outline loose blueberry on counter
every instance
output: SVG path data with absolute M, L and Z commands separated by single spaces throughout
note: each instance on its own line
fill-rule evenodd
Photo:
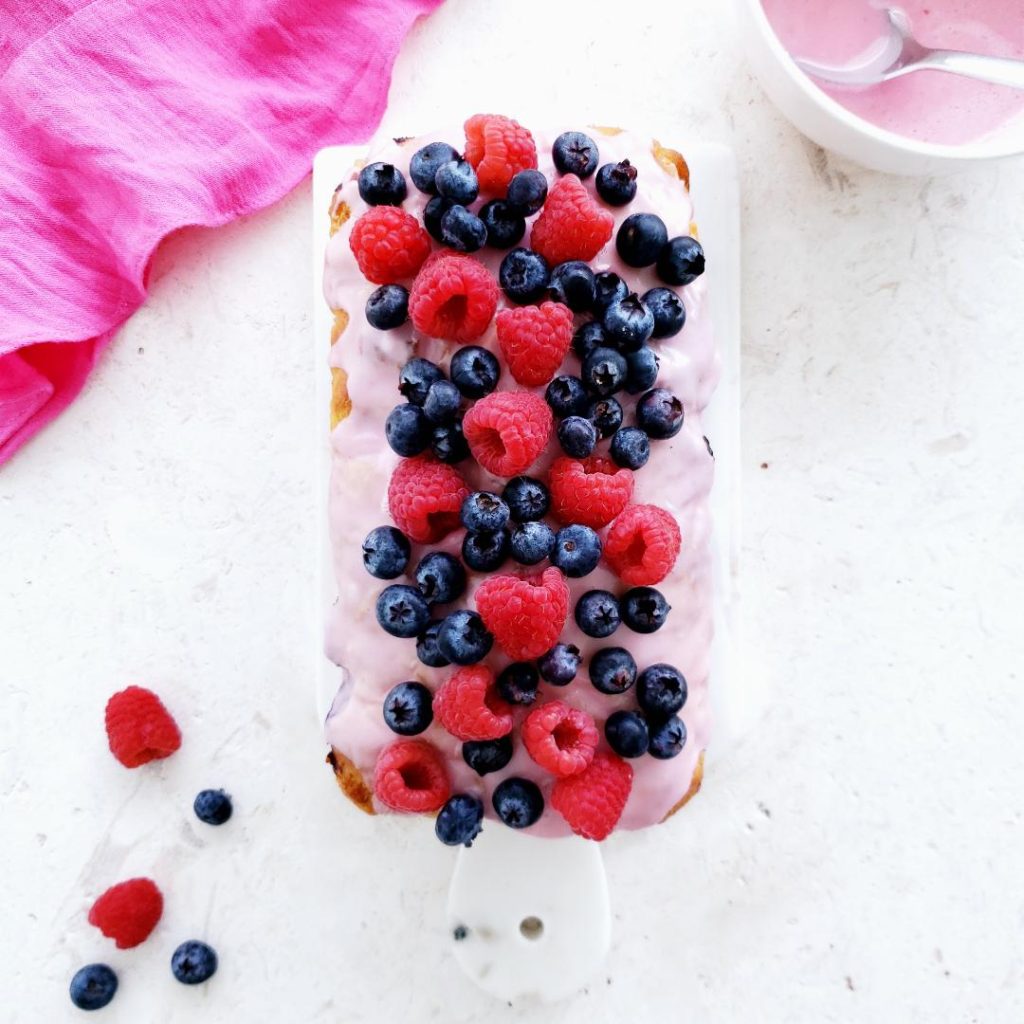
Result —
M 592 309 L 596 298 L 596 290 L 595 275 L 587 263 L 582 261 L 568 261 L 558 265 L 552 270 L 548 287 L 548 299 L 559 302 L 569 307 L 573 312 L 582 313 Z
M 651 716 L 661 719 L 676 714 L 685 704 L 687 697 L 687 684 L 685 678 L 679 670 L 670 665 L 660 663 L 644 669 L 637 681 L 637 696 L 640 707 Z
M 439 196 L 435 196 L 429 200 L 424 209 L 423 216 L 424 225 L 429 234 L 437 241 L 443 243 L 442 232 L 442 222 L 445 214 L 455 205 L 450 201 Z
M 552 155 L 556 167 L 562 174 L 573 173 L 583 180 L 593 174 L 598 165 L 599 155 L 598 148 L 594 140 L 582 132 L 568 131 L 558 136 L 553 144 Z
M 613 206 L 624 206 L 632 201 L 637 191 L 637 172 L 628 159 L 615 164 L 609 163 L 599 168 L 596 179 L 596 186 L 598 193 L 604 201 Z
M 477 199 L 479 192 L 479 184 L 475 170 L 469 162 L 463 159 L 454 159 L 442 164 L 435 173 L 435 188 L 438 195 L 455 203 L 466 207 Z
M 620 226 L 616 236 L 616 247 L 620 256 L 628 266 L 639 268 L 654 264 L 668 241 L 667 229 L 663 220 L 655 214 L 647 213 L 636 213 L 626 218 Z
M 118 986 L 117 976 L 111 968 L 105 964 L 95 963 L 80 968 L 72 978 L 69 991 L 71 1000 L 77 1008 L 88 1011 L 98 1010 L 108 1005 L 115 996 Z
M 648 753 L 650 734 L 648 724 L 644 717 L 635 711 L 619 710 L 610 715 L 605 724 L 605 735 L 611 749 L 621 757 L 636 758 Z
M 467 794 L 454 794 L 444 805 L 438 814 L 435 824 L 435 834 L 440 841 L 447 845 L 454 846 L 463 845 L 469 847 L 480 832 L 483 815 L 483 804 L 477 797 Z
M 545 485 L 538 480 L 527 476 L 518 476 L 510 479 L 503 493 L 503 498 L 509 506 L 512 519 L 518 522 L 525 522 L 539 520 L 547 513 L 550 505 L 550 493 Z
M 602 546 L 599 536 L 593 529 L 579 524 L 575 524 L 562 528 L 556 535 L 556 544 L 551 556 L 551 562 L 569 578 L 580 578 L 586 576 L 596 568 L 601 556 Z
M 531 705 L 536 698 L 539 676 L 537 669 L 532 663 L 524 662 L 516 662 L 508 665 L 500 672 L 497 678 L 497 686 L 499 693 L 504 700 L 512 704 L 523 705 Z
M 682 428 L 684 420 L 684 410 L 681 401 L 667 389 L 657 388 L 645 393 L 636 406 L 637 425 L 653 440 L 662 440 L 676 436 Z
M 389 445 L 399 456 L 412 457 L 423 452 L 430 443 L 432 434 L 432 428 L 423 411 L 418 405 L 402 404 L 394 408 L 388 415 L 385 425 L 385 433 Z
M 504 200 L 496 199 L 488 202 L 481 208 L 479 216 L 485 226 L 487 244 L 493 248 L 509 249 L 518 244 L 524 236 L 526 227 L 524 218 L 518 209 Z
M 611 348 L 597 348 L 584 360 L 581 373 L 584 383 L 593 394 L 600 397 L 608 397 L 621 390 L 625 383 L 628 367 L 623 355 Z
M 642 468 L 648 461 L 650 454 L 650 440 L 648 436 L 643 430 L 633 427 L 625 427 L 616 431 L 612 438 L 610 446 L 610 454 L 614 462 L 621 467 L 636 470 Z
M 575 645 L 559 643 L 538 660 L 538 666 L 541 677 L 546 681 L 555 686 L 565 686 L 573 681 L 578 672 L 581 661 L 581 652 Z
M 174 976 L 179 982 L 188 985 L 196 985 L 205 982 L 217 971 L 218 959 L 216 952 L 207 944 L 196 940 L 190 940 L 179 945 L 172 954 L 171 969 Z
M 452 612 L 443 621 L 438 633 L 438 646 L 440 651 L 450 662 L 460 665 L 468 665 L 477 663 L 489 653 L 494 643 L 494 637 L 486 628 L 478 613 L 462 609 Z
M 679 295 L 669 288 L 655 287 L 646 292 L 641 298 L 653 314 L 655 323 L 652 338 L 665 338 L 677 335 L 685 325 L 686 317 L 685 307 Z
M 463 500 L 460 511 L 460 520 L 467 530 L 472 531 L 494 532 L 500 530 L 507 525 L 510 517 L 510 510 L 506 502 L 495 493 L 479 491 L 470 494 Z
M 596 400 L 590 403 L 586 411 L 585 415 L 594 425 L 602 439 L 612 436 L 621 426 L 623 419 L 623 410 L 621 405 L 613 396 Z
M 429 387 L 423 406 L 424 414 L 432 424 L 444 426 L 453 422 L 457 417 L 461 403 L 461 395 L 456 386 L 447 380 L 439 380 Z
M 222 789 L 207 789 L 199 792 L 194 799 L 193 809 L 198 819 L 207 824 L 217 826 L 224 824 L 232 817 L 233 807 L 231 797 Z
M 592 453 L 597 443 L 598 435 L 597 429 L 591 421 L 582 416 L 573 415 L 566 418 L 559 423 L 557 430 L 557 435 L 562 448 L 567 455 L 574 458 L 586 458 Z
M 596 321 L 589 321 L 581 325 L 574 333 L 572 343 L 573 350 L 582 362 L 594 351 L 599 348 L 609 347 L 607 336 L 602 325 Z
M 600 649 L 592 658 L 589 665 L 589 673 L 592 684 L 599 691 L 606 694 L 617 695 L 625 692 L 635 684 L 637 673 L 637 667 L 632 655 L 625 649 L 618 646 Z
M 652 728 L 648 750 L 649 754 L 656 759 L 665 760 L 673 758 L 679 754 L 685 746 L 687 735 L 685 724 L 678 717 L 674 717 Z
M 400 372 L 398 389 L 407 402 L 417 406 L 422 406 L 426 399 L 430 386 L 437 381 L 444 379 L 444 373 L 437 365 L 421 357 L 413 357 L 404 364 Z
M 438 460 L 447 464 L 455 464 L 469 457 L 470 451 L 462 430 L 461 419 L 453 424 L 436 427 L 433 432 L 431 442 L 431 451 Z
M 439 668 L 448 666 L 451 662 L 441 653 L 438 642 L 438 636 L 443 620 L 432 620 L 427 626 L 417 637 L 416 646 L 416 651 L 419 661 L 428 667 Z
M 619 602 L 612 593 L 597 589 L 588 591 L 581 596 L 575 607 L 575 620 L 580 629 L 587 635 L 594 638 L 606 638 L 615 632 L 621 621 Z
M 369 296 L 365 308 L 366 318 L 370 325 L 380 330 L 392 330 L 404 324 L 408 317 L 408 291 L 400 285 L 388 284 L 378 288 Z
M 499 268 L 499 283 L 509 299 L 518 304 L 528 304 L 536 301 L 542 297 L 550 279 L 550 271 L 547 262 L 540 254 L 528 249 L 520 247 L 512 250 L 504 257 Z
M 547 180 L 543 173 L 535 169 L 526 169 L 515 174 L 509 184 L 507 192 L 507 200 L 525 216 L 531 215 L 539 211 L 547 198 L 548 187 Z
M 362 544 L 363 564 L 367 571 L 373 576 L 380 579 L 395 579 L 405 571 L 411 552 L 410 542 L 400 530 L 390 526 L 381 526 L 370 531 Z
M 563 375 L 554 378 L 549 384 L 545 392 L 545 398 L 556 417 L 560 418 L 583 414 L 588 404 L 588 394 L 580 378 L 567 375 Z
M 495 811 L 502 822 L 508 826 L 517 829 L 529 827 L 539 819 L 544 809 L 544 799 L 538 786 L 530 780 L 519 778 L 509 778 L 500 783 L 493 792 L 492 803 Z
M 555 532 L 544 522 L 531 521 L 517 525 L 511 532 L 510 549 L 513 559 L 521 564 L 529 566 L 538 564 L 550 556 L 555 544 Z
M 400 206 L 407 196 L 407 187 L 405 179 L 400 170 L 391 164 L 380 162 L 376 162 L 368 165 L 361 170 L 358 177 L 358 190 L 361 197 L 369 206 L 383 205 Z
M 426 554 L 417 565 L 414 575 L 417 585 L 424 598 L 429 605 L 450 603 L 462 595 L 466 586 L 466 572 L 459 560 L 452 555 L 442 551 L 434 551 Z
M 382 591 L 376 602 L 376 614 L 378 622 L 384 630 L 393 636 L 401 638 L 411 638 L 420 633 L 426 626 L 431 615 L 428 604 L 416 588 L 405 584 L 393 584 Z
M 654 328 L 654 316 L 640 298 L 634 292 L 624 298 L 613 302 L 605 309 L 603 316 L 603 326 L 614 347 L 624 353 L 637 351 L 652 335 Z
M 625 298 L 629 293 L 629 288 L 619 275 L 611 271 L 606 271 L 596 274 L 595 279 L 595 296 L 594 309 L 595 315 L 601 316 L 604 310 L 613 302 Z
M 487 242 L 488 234 L 486 225 L 479 217 L 460 205 L 454 205 L 444 213 L 441 222 L 441 240 L 443 244 L 458 252 L 469 253 L 479 251 Z
M 464 742 L 462 746 L 462 756 L 467 765 L 481 777 L 500 770 L 507 766 L 513 755 L 513 744 L 511 735 L 507 735 L 496 740 L 474 741 Z
M 647 634 L 655 632 L 664 625 L 671 607 L 661 592 L 651 587 L 642 586 L 629 589 L 620 600 L 620 609 L 622 620 L 633 632 Z
M 414 184 L 421 192 L 436 196 L 436 175 L 441 166 L 460 159 L 459 153 L 449 144 L 442 142 L 432 142 L 414 153 L 410 162 L 409 172 Z
M 467 532 L 463 540 L 462 549 L 462 558 L 470 568 L 479 572 L 494 572 L 508 559 L 510 548 L 510 531 L 506 528 L 495 532 Z
M 627 366 L 626 393 L 633 395 L 640 394 L 653 386 L 657 380 L 660 364 L 658 356 L 650 347 L 645 345 L 635 352 L 631 352 L 626 355 Z
M 500 365 L 496 357 L 486 349 L 476 346 L 464 346 L 453 355 L 450 365 L 451 379 L 464 397 L 474 399 L 482 397 L 493 391 L 497 385 L 500 374 Z
M 418 735 L 427 729 L 433 720 L 432 695 L 429 689 L 420 682 L 409 681 L 398 684 L 389 691 L 383 702 L 383 718 L 388 727 L 394 732 L 403 736 Z
M 700 243 L 690 236 L 681 236 L 671 239 L 662 249 L 657 260 L 657 272 L 659 277 L 668 284 L 683 286 L 691 283 L 705 272 L 705 255 Z

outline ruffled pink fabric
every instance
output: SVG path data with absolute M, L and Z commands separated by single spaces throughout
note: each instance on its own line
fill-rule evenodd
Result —
M 147 271 L 154 249 L 167 234 L 186 225 L 214 226 L 275 202 L 307 175 L 314 153 L 325 144 L 360 141 L 371 135 L 383 112 L 392 65 L 401 41 L 415 19 L 440 4 L 436 0 L 2 0 L 0 15 L 0 465 L 74 398 L 116 330 L 145 300 Z

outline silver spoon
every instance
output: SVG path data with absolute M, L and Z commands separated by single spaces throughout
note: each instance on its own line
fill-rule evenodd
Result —
M 889 37 L 874 50 L 865 55 L 860 62 L 840 67 L 825 65 L 803 59 L 795 59 L 798 66 L 809 75 L 827 82 L 853 86 L 873 85 L 925 69 L 955 74 L 992 83 L 1024 89 L 1024 60 L 995 57 L 961 51 L 932 49 L 923 46 L 913 37 L 910 22 L 905 13 L 897 8 L 887 8 L 885 12 L 891 28 Z

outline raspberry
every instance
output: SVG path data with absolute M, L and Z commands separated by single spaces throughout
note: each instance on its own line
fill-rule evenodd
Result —
M 388 206 L 375 206 L 361 216 L 352 228 L 350 246 L 362 273 L 370 281 L 379 285 L 390 284 L 415 275 L 430 253 L 430 238 L 426 231 L 412 215 L 396 207 Z
M 494 315 L 498 300 L 498 285 L 482 263 L 470 257 L 448 252 L 438 252 L 426 261 L 413 282 L 408 303 L 409 315 L 415 327 L 421 334 L 445 340 L 465 343 L 478 339 L 486 332 Z
M 539 657 L 554 646 L 565 624 L 569 607 L 569 589 L 560 570 L 552 566 L 539 575 L 527 577 L 508 575 L 494 576 L 484 581 L 475 593 L 476 606 L 488 629 L 506 655 L 514 661 L 525 661 Z
M 611 238 L 614 222 L 612 214 L 598 206 L 576 175 L 566 175 L 552 187 L 545 206 L 533 225 L 531 236 L 531 248 L 542 255 L 552 267 L 564 262 L 574 260 L 588 261 L 594 258 Z
M 400 461 L 391 478 L 388 490 L 388 506 L 392 518 L 401 531 L 416 543 L 434 543 L 458 527 L 460 508 L 469 491 L 461 476 L 455 468 L 437 461 L 428 455 Z
M 560 457 L 555 460 L 549 472 L 549 482 L 552 498 L 552 512 L 559 521 L 567 525 L 577 523 L 597 529 L 607 525 L 627 507 L 633 492 L 634 478 L 631 470 L 619 467 L 609 459 L 594 455 L 582 460 Z
M 181 735 L 178 726 L 158 697 L 149 690 L 136 686 L 131 686 L 115 694 L 108 700 L 105 711 L 105 723 L 110 750 L 121 764 L 129 768 L 135 768 L 154 760 L 165 758 L 177 751 L 181 744 Z
M 553 426 L 553 418 L 550 408 L 542 398 L 529 392 L 495 392 L 476 402 L 466 413 L 463 422 L 463 433 L 474 457 L 485 470 L 498 476 L 511 477 L 526 471 L 545 449 Z
M 504 196 L 512 177 L 520 171 L 537 167 L 537 152 L 533 137 L 529 131 L 513 120 L 501 115 L 476 114 L 465 122 L 466 143 L 465 157 L 476 170 L 481 191 L 487 194 Z
M 521 385 L 535 387 L 547 384 L 562 364 L 571 344 L 573 332 L 573 313 L 568 307 L 557 302 L 545 301 L 539 307 L 527 306 L 506 309 L 498 314 L 496 324 L 498 341 L 514 379 Z
M 652 505 L 635 505 L 626 508 L 611 525 L 604 544 L 604 554 L 609 564 L 623 582 L 631 586 L 651 586 L 663 580 L 672 569 L 678 556 L 681 544 L 680 529 L 675 519 L 669 512 Z
M 578 836 L 599 841 L 605 839 L 614 829 L 622 814 L 631 790 L 633 774 L 632 766 L 618 756 L 603 751 L 595 754 L 589 766 L 579 774 L 558 780 L 552 789 L 550 803 L 562 816 Z
M 547 702 L 529 713 L 522 727 L 522 738 L 527 751 L 536 763 L 558 777 L 563 778 L 580 773 L 588 767 L 592 760 L 599 741 L 598 731 L 591 716 L 558 700 Z
M 486 667 L 477 665 L 457 670 L 435 693 L 433 703 L 434 714 L 442 726 L 456 738 L 465 741 L 496 740 L 510 733 L 513 726 L 512 714 L 507 705 L 503 704 L 498 693 L 493 673 Z
M 436 748 L 424 740 L 400 740 L 386 747 L 379 755 L 374 773 L 374 792 L 378 799 L 387 806 L 396 811 L 422 813 L 440 810 L 450 795 L 450 785 L 445 764 Z
M 134 878 L 112 886 L 95 901 L 88 914 L 88 922 L 101 930 L 105 936 L 115 940 L 118 949 L 127 949 L 140 945 L 151 933 L 160 919 L 163 908 L 163 897 L 158 887 L 149 878 Z

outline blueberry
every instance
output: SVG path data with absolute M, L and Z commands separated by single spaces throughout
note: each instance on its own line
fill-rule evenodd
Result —
M 635 352 L 631 352 L 626 355 L 627 367 L 627 378 L 625 388 L 628 394 L 635 395 L 650 389 L 657 381 L 660 363 L 657 355 L 650 347 L 645 345 Z
M 432 695 L 429 689 L 421 683 L 413 681 L 398 684 L 389 691 L 383 702 L 383 718 L 388 727 L 394 732 L 403 736 L 418 735 L 427 729 L 433 720 Z
M 563 174 L 570 173 L 575 174 L 583 180 L 593 174 L 597 167 L 599 158 L 598 146 L 587 134 L 576 131 L 568 131 L 558 136 L 554 143 L 552 153 L 556 168 Z
M 594 351 L 599 348 L 609 347 L 609 341 L 602 325 L 596 321 L 589 321 L 577 328 L 573 336 L 572 344 L 573 350 L 582 362 Z
M 619 275 L 610 271 L 606 271 L 596 274 L 595 279 L 595 292 L 594 313 L 600 316 L 612 302 L 625 298 L 629 293 L 629 288 Z
M 611 749 L 620 756 L 626 758 L 637 758 L 647 753 L 650 739 L 648 724 L 644 717 L 636 711 L 618 710 L 609 716 L 605 724 L 605 735 Z
M 382 591 L 376 602 L 376 614 L 378 622 L 384 630 L 394 637 L 411 638 L 420 633 L 427 625 L 430 615 L 429 607 L 426 601 L 415 587 L 403 584 L 393 584 Z
M 486 241 L 489 246 L 500 249 L 508 249 L 518 244 L 525 234 L 525 221 L 520 211 L 504 200 L 491 200 L 481 208 L 479 216 L 486 229 Z
M 636 681 L 637 667 L 633 658 L 626 649 L 619 647 L 603 648 L 592 656 L 589 666 L 589 673 L 591 681 L 595 688 L 602 693 L 615 695 L 623 693 L 632 687 Z
M 589 420 L 582 416 L 569 416 L 560 422 L 557 429 L 558 440 L 566 454 L 574 458 L 585 458 L 592 454 L 597 442 L 598 436 L 597 427 Z
M 519 778 L 509 778 L 500 783 L 493 792 L 492 803 L 495 811 L 504 824 L 517 829 L 529 827 L 539 819 L 544 809 L 544 799 L 538 786 L 530 780 Z
M 650 457 L 650 440 L 648 436 L 643 430 L 633 427 L 626 427 L 616 431 L 612 438 L 609 451 L 614 462 L 621 467 L 637 470 L 644 466 Z
M 442 624 L 442 620 L 432 620 L 417 637 L 416 646 L 417 656 L 420 662 L 429 667 L 440 668 L 449 665 L 450 661 L 441 653 L 438 642 L 438 636 Z
M 193 810 L 197 817 L 206 824 L 217 826 L 224 824 L 231 818 L 233 811 L 232 798 L 222 789 L 207 789 L 199 792 L 194 799 Z
M 438 633 L 438 647 L 441 653 L 450 662 L 460 665 L 468 665 L 478 662 L 489 653 L 493 645 L 494 637 L 486 628 L 479 614 L 465 610 L 458 610 L 449 614 L 442 623 Z
M 555 533 L 546 523 L 532 521 L 517 525 L 511 532 L 510 549 L 513 559 L 523 565 L 535 565 L 548 558 L 554 546 L 555 540 Z
M 408 319 L 408 291 L 400 285 L 388 284 L 377 288 L 368 298 L 365 308 L 366 318 L 370 325 L 380 330 L 390 330 L 399 327 Z
M 644 669 L 637 682 L 637 696 L 640 707 L 652 717 L 665 718 L 676 714 L 685 704 L 687 697 L 687 683 L 681 672 L 671 665 L 660 663 Z
M 660 760 L 668 760 L 678 755 L 686 744 L 687 732 L 684 723 L 678 717 L 673 717 L 652 728 L 648 750 L 651 756 Z
M 399 391 L 406 400 L 413 405 L 422 406 L 426 399 L 430 386 L 437 381 L 444 379 L 444 373 L 436 364 L 420 357 L 413 357 L 406 362 L 402 368 L 399 377 Z
M 389 163 L 376 162 L 368 165 L 361 170 L 358 177 L 358 190 L 362 199 L 371 206 L 385 205 L 390 206 L 400 206 L 408 194 L 405 178 L 399 169 Z
M 82 1010 L 93 1011 L 107 1006 L 115 996 L 118 986 L 118 979 L 113 970 L 105 964 L 93 963 L 79 969 L 72 978 L 70 985 L 70 998 L 74 1005 Z
M 654 316 L 639 297 L 634 293 L 630 293 L 626 298 L 614 301 L 606 309 L 603 316 L 603 327 L 616 348 L 626 353 L 638 350 L 652 335 L 654 328 Z
M 432 428 L 423 411 L 419 406 L 406 403 L 395 407 L 388 415 L 385 425 L 385 433 L 389 445 L 399 456 L 410 457 L 420 454 L 430 444 Z
M 510 761 L 513 754 L 513 745 L 511 735 L 507 735 L 496 740 L 468 741 L 462 744 L 462 756 L 467 765 L 480 776 L 502 770 Z
M 547 181 L 543 173 L 535 169 L 528 169 L 516 173 L 510 181 L 507 192 L 507 200 L 525 216 L 531 215 L 539 211 L 546 200 L 548 189 Z
M 636 268 L 645 267 L 655 263 L 668 240 L 667 229 L 663 220 L 655 214 L 647 213 L 637 213 L 629 216 L 621 224 L 616 236 L 616 247 L 620 256 L 627 265 Z
M 435 821 L 435 834 L 442 843 L 452 846 L 463 845 L 469 847 L 480 832 L 483 815 L 483 805 L 479 798 L 468 794 L 454 794 L 442 807 Z
M 548 264 L 540 254 L 522 247 L 511 250 L 504 258 L 499 266 L 499 281 L 508 298 L 519 304 L 529 304 L 541 298 L 548 284 L 550 273 Z
M 668 284 L 683 286 L 690 283 L 703 274 L 705 269 L 705 255 L 700 243 L 690 236 L 680 236 L 672 239 L 663 247 L 657 259 L 657 272 L 659 277 Z
M 414 153 L 410 162 L 409 172 L 415 186 L 421 191 L 432 195 L 436 194 L 436 173 L 443 164 L 460 159 L 459 153 L 449 144 L 442 142 L 432 142 Z
M 435 188 L 438 195 L 455 203 L 465 206 L 475 201 L 479 193 L 479 186 L 476 172 L 470 163 L 463 159 L 453 159 L 440 165 L 435 173 Z
M 628 368 L 625 358 L 618 352 L 610 348 L 597 348 L 583 362 L 581 375 L 586 386 L 594 394 L 600 397 L 607 397 L 619 391 L 625 384 Z
M 430 386 L 423 407 L 426 418 L 434 425 L 448 425 L 456 419 L 461 405 L 461 395 L 456 386 L 447 380 L 439 380 Z
M 595 275 L 587 263 L 580 261 L 570 261 L 559 264 L 552 270 L 548 287 L 548 298 L 552 301 L 560 302 L 576 313 L 588 312 L 593 307 L 596 293 Z
M 455 205 L 451 201 L 439 196 L 434 196 L 429 200 L 424 209 L 423 216 L 424 225 L 429 234 L 437 241 L 443 243 L 442 226 L 444 215 Z
M 550 505 L 550 494 L 546 486 L 536 479 L 526 476 L 518 476 L 510 479 L 503 493 L 503 498 L 509 506 L 512 519 L 517 522 L 525 522 L 539 520 L 547 513 Z
M 462 549 L 462 558 L 470 568 L 479 572 L 492 572 L 500 568 L 509 555 L 510 545 L 510 533 L 507 528 L 494 532 L 467 532 L 463 540 Z
M 672 438 L 680 432 L 684 421 L 684 410 L 681 401 L 667 389 L 657 388 L 645 393 L 636 406 L 637 425 L 651 438 L 656 440 Z
M 179 982 L 188 985 L 195 985 L 205 982 L 217 971 L 218 959 L 216 952 L 207 944 L 193 939 L 180 944 L 174 951 L 171 960 L 171 969 L 174 976 Z
M 500 366 L 495 356 L 485 349 L 477 346 L 464 346 L 457 351 L 451 359 L 450 372 L 452 381 L 465 398 L 476 399 L 484 396 L 495 390 L 500 374 Z
M 559 643 L 539 659 L 538 666 L 541 677 L 552 685 L 565 686 L 572 682 L 578 671 L 582 659 L 580 649 L 574 645 Z
M 487 241 L 487 228 L 481 219 L 461 205 L 454 205 L 444 213 L 441 222 L 441 242 L 454 250 L 465 253 L 475 252 L 483 247 Z
M 536 698 L 539 679 L 538 671 L 532 663 L 524 662 L 516 662 L 508 665 L 499 674 L 497 680 L 497 688 L 502 698 L 511 704 L 524 705 L 531 705 Z
M 545 394 L 545 398 L 556 417 L 561 418 L 583 414 L 588 404 L 588 394 L 581 381 L 578 377 L 563 375 L 554 378 L 547 387 Z
M 390 526 L 382 526 L 374 529 L 364 539 L 362 549 L 364 566 L 371 575 L 380 579 L 395 579 L 405 571 L 411 552 L 410 542 L 400 530 Z
M 663 287 L 649 289 L 642 297 L 643 302 L 647 305 L 654 317 L 655 324 L 652 338 L 663 338 L 675 336 L 682 330 L 686 320 L 685 307 L 679 295 L 673 290 Z
M 415 570 L 414 576 L 417 586 L 426 601 L 429 605 L 451 603 L 463 594 L 466 584 L 466 573 L 460 561 L 452 555 L 442 551 L 434 551 L 427 554 L 421 559 Z
M 628 159 L 616 164 L 605 164 L 597 171 L 596 186 L 598 193 L 604 201 L 613 206 L 624 206 L 633 200 L 637 191 L 637 172 Z
M 596 638 L 605 638 L 613 634 L 620 624 L 620 615 L 619 602 L 612 593 L 597 589 L 588 591 L 581 596 L 575 607 L 575 620 L 580 629 L 588 636 Z
M 565 575 L 571 578 L 581 578 L 595 569 L 600 559 L 602 547 L 600 539 L 594 530 L 582 525 L 575 524 L 562 528 L 556 536 L 556 545 L 551 557 L 552 564 L 562 570 Z
M 510 517 L 509 507 L 501 497 L 491 492 L 480 491 L 468 495 L 462 502 L 460 513 L 461 523 L 470 531 L 494 532 L 500 530 L 507 525 Z
M 431 441 L 431 451 L 438 460 L 444 463 L 453 464 L 460 462 L 469 456 L 469 448 L 463 434 L 461 420 L 449 425 L 435 427 Z
M 620 427 L 623 419 L 623 412 L 621 404 L 614 397 L 609 397 L 596 400 L 590 403 L 586 411 L 586 416 L 594 425 L 601 439 L 612 436 Z
M 634 632 L 648 634 L 657 631 L 665 622 L 671 607 L 661 592 L 652 587 L 633 587 L 620 598 L 620 609 L 623 622 Z

